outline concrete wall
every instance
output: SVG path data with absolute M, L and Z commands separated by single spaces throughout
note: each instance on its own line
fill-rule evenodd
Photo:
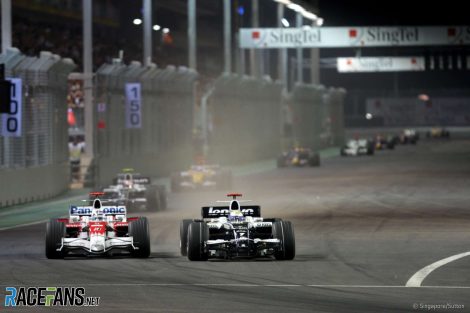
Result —
M 0 170 L 0 207 L 8 206 L 18 204 L 50 198 L 56 196 L 65 191 L 69 188 L 69 173 L 70 171 L 68 162 L 67 163 L 44 166 L 23 169 L 4 169 Z

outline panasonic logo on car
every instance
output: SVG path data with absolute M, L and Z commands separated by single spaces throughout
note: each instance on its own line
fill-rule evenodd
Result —
M 103 208 L 103 213 L 106 214 L 125 214 L 126 212 L 126 211 L 125 207 L 107 207 Z
M 70 214 L 73 215 L 89 215 L 92 213 L 92 209 L 89 207 L 83 207 L 71 206 L 70 210 Z
M 229 209 L 215 209 L 212 207 L 210 207 L 208 213 L 210 215 L 225 214 L 229 214 Z M 249 215 L 254 213 L 254 210 L 250 208 L 243 208 L 245 209 L 241 209 L 241 211 L 245 216 L 245 214 Z
M 83 207 L 71 206 L 70 210 L 70 214 L 73 215 L 91 215 L 93 210 L 91 207 Z M 123 214 L 127 213 L 125 207 L 106 207 L 102 209 L 102 213 L 105 214 Z

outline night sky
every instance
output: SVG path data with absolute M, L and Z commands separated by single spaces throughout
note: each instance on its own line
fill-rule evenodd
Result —
M 436 1 L 399 0 L 391 1 L 349 0 L 319 0 L 319 6 L 320 14 L 325 20 L 325 26 L 341 26 L 394 25 L 464 25 L 469 23 L 470 19 L 468 12 L 468 2 L 460 0 Z

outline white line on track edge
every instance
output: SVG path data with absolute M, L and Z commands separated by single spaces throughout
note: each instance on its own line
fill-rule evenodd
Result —
M 333 285 L 321 284 L 251 284 L 247 283 L 245 284 L 241 283 L 237 284 L 235 283 L 231 284 L 227 283 L 83 283 L 75 283 L 73 284 L 78 286 L 97 287 L 105 286 L 114 287 L 179 287 L 275 287 L 273 288 L 279 287 L 283 288 L 292 287 L 301 287 L 343 289 L 365 289 L 369 288 L 373 289 L 402 288 L 413 288 L 413 286 L 393 285 L 349 285 L 331 284 Z M 470 289 L 470 286 L 417 286 L 417 288 L 436 289 Z M 15 286 L 18 284 L 11 284 L 7 285 L 1 284 L 0 286 Z M 59 286 L 63 284 L 55 284 Z M 68 286 L 69 284 L 64 284 Z
M 421 285 L 425 278 L 432 272 L 438 268 L 443 266 L 449 263 L 470 255 L 470 251 L 451 256 L 433 263 L 421 269 L 417 272 L 407 281 L 406 286 L 407 287 L 423 287 Z

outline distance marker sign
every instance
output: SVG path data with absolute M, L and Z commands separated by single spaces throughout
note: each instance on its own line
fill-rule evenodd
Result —
M 126 109 L 125 120 L 126 128 L 141 128 L 142 124 L 141 105 L 142 105 L 141 98 L 141 83 L 126 83 L 125 87 L 126 103 Z
M 6 80 L 11 81 L 11 92 L 10 113 L 1 113 L 2 119 L 1 135 L 7 137 L 20 137 L 22 134 L 22 79 L 18 78 L 11 78 Z

